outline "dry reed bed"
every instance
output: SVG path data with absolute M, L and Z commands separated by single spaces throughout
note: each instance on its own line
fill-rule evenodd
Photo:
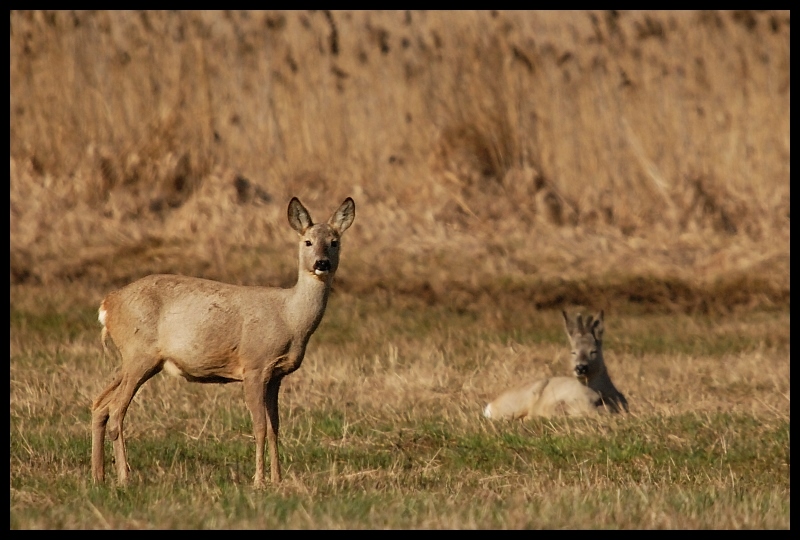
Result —
M 291 283 L 294 239 L 285 222 L 285 202 L 295 194 L 319 213 L 351 194 L 358 204 L 359 218 L 346 244 L 339 286 L 358 294 L 385 288 L 439 301 L 451 293 L 475 303 L 486 290 L 490 296 L 560 283 L 626 282 L 631 276 L 654 282 L 687 284 L 686 299 L 724 281 L 716 296 L 733 296 L 743 305 L 789 305 L 789 12 L 465 12 L 316 12 L 11 12 L 10 224 L 12 286 L 84 282 L 100 291 L 153 271 L 177 271 L 243 283 Z

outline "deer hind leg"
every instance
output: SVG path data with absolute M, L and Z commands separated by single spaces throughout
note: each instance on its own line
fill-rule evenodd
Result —
M 109 418 L 109 402 L 114 398 L 114 392 L 119 386 L 122 380 L 121 374 L 116 376 L 109 386 L 95 399 L 92 405 L 92 473 L 94 483 L 103 482 L 105 477 L 104 449 L 104 445 L 106 426 Z
M 281 474 L 278 450 L 279 416 L 278 411 L 278 396 L 282 378 L 276 378 L 269 381 L 266 387 L 266 407 L 268 426 L 268 438 L 269 450 L 271 461 L 271 479 L 274 485 L 281 482 Z
M 109 416 L 108 435 L 113 442 L 118 481 L 121 485 L 125 485 L 128 480 L 129 467 L 128 467 L 123 430 L 123 422 L 128 408 L 139 387 L 161 370 L 155 361 L 144 364 L 139 364 L 143 367 L 130 369 L 122 374 L 119 387 L 112 402 L 109 407 Z
M 264 382 L 259 372 L 259 375 L 246 374 L 243 383 L 244 396 L 247 407 L 251 414 L 256 446 L 256 457 L 254 481 L 255 488 L 264 488 L 264 449 L 266 437 L 266 407 L 265 400 L 266 394 Z

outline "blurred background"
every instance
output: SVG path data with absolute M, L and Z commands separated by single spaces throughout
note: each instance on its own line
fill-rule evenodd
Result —
M 539 309 L 573 304 L 707 312 L 789 305 L 790 16 L 788 11 L 419 12 L 258 11 L 192 12 L 10 12 L 10 283 L 13 291 L 46 291 L 51 299 L 95 306 L 107 291 L 152 272 L 177 272 L 242 284 L 291 286 L 296 278 L 296 236 L 285 219 L 288 200 L 297 195 L 319 222 L 350 195 L 356 200 L 356 221 L 346 235 L 335 292 L 390 295 L 475 310 L 488 303 L 500 308 Z

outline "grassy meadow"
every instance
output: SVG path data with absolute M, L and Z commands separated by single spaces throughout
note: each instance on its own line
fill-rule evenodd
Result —
M 12 11 L 10 30 L 10 525 L 12 529 L 138 528 L 622 528 L 790 528 L 789 12 L 415 12 L 70 12 Z M 158 374 L 139 390 L 124 423 L 133 482 L 125 490 L 117 486 L 108 442 L 106 483 L 91 484 L 90 403 L 111 379 L 119 360 L 102 354 L 96 310 L 105 293 L 152 272 L 180 273 L 246 285 L 293 286 L 297 270 L 296 236 L 286 221 L 286 205 L 296 195 L 320 221 L 350 195 L 356 202 L 356 221 L 344 236 L 342 259 L 324 319 L 310 342 L 302 368 L 284 380 L 280 393 L 282 484 L 255 491 L 252 425 L 239 385 L 197 385 Z M 606 313 L 605 357 L 612 379 L 631 404 L 630 415 L 493 422 L 480 416 L 485 403 L 510 386 L 534 377 L 565 374 L 569 352 L 560 310 Z

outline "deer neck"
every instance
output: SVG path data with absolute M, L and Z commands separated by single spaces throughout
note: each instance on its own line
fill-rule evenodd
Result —
M 587 381 L 587 386 L 604 396 L 613 396 L 619 393 L 618 392 L 610 378 L 603 359 L 601 351 L 600 356 L 600 369 L 591 379 Z
M 307 271 L 300 269 L 297 283 L 289 292 L 287 304 L 287 318 L 295 333 L 308 336 L 315 331 L 324 314 L 333 278 L 332 274 L 328 275 L 324 280 Z
M 589 380 L 587 385 L 592 389 L 601 393 L 606 393 L 613 389 L 615 390 L 614 386 L 606 370 L 604 369 L 593 377 Z

